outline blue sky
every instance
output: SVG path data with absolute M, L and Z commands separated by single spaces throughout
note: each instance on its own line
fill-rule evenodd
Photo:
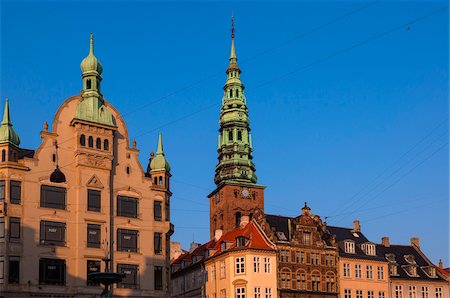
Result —
M 422 249 L 436 263 L 440 257 L 449 267 L 448 138 L 448 9 L 387 35 L 307 68 L 302 67 L 447 5 L 446 1 L 381 1 L 350 16 L 256 58 L 246 61 L 267 50 L 369 3 L 361 1 L 259 2 L 105 2 L 19 2 L 1 1 L 1 98 L 10 97 L 14 127 L 20 134 L 23 148 L 37 148 L 40 142 L 39 132 L 44 121 L 51 122 L 58 107 L 65 99 L 79 92 L 81 88 L 79 63 L 88 53 L 89 32 L 94 32 L 97 56 L 103 64 L 103 94 L 125 117 L 131 138 L 136 138 L 142 163 L 146 166 L 149 152 L 155 150 L 158 130 L 163 132 L 165 149 L 173 170 L 172 220 L 177 229 L 172 239 L 187 247 L 191 241 L 204 242 L 209 238 L 209 210 L 206 195 L 214 189 L 214 169 L 217 162 L 216 149 L 219 109 L 230 47 L 230 14 L 234 11 L 236 27 L 236 46 L 250 113 L 254 147 L 254 158 L 260 183 L 267 186 L 265 197 L 267 213 L 296 216 L 306 200 L 313 212 L 326 217 L 331 225 L 349 226 L 358 218 L 367 237 L 376 243 L 387 234 L 393 243 L 409 243 L 409 237 L 420 236 Z M 303 69 L 278 80 L 274 80 L 297 69 Z

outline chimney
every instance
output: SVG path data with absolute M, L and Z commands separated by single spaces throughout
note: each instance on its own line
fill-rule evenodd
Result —
M 249 220 L 249 216 L 245 215 L 242 215 L 240 219 L 240 226 L 241 228 L 246 226 L 249 222 L 250 218 Z
M 443 263 L 441 258 L 439 261 L 439 265 L 438 265 L 440 269 L 443 269 Z
M 358 220 L 354 220 L 353 223 L 353 232 L 361 232 L 361 230 L 360 221 Z
M 192 242 L 190 245 L 190 247 L 189 252 L 192 253 L 196 248 L 200 246 L 200 244 L 198 243 Z
M 217 241 L 222 237 L 223 231 L 222 229 L 216 229 L 214 234 L 214 238 L 216 242 Z
M 414 237 L 410 238 L 411 245 L 415 246 L 420 249 L 419 237 Z
M 385 247 L 390 247 L 389 237 L 385 236 L 381 238 L 382 242 L 382 245 Z

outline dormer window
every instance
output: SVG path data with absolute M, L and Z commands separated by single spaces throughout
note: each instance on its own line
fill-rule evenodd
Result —
M 345 253 L 349 253 L 354 254 L 355 252 L 355 243 L 352 241 L 346 241 L 344 242 L 345 248 Z
M 385 256 L 387 260 L 391 263 L 395 263 L 396 262 L 395 257 L 395 255 L 391 253 L 387 254 Z
M 415 255 L 408 254 L 410 255 L 405 255 L 404 258 L 407 262 L 409 264 L 415 265 L 416 263 L 414 256 Z
M 395 264 L 389 264 L 389 272 L 391 276 L 395 276 L 398 275 L 397 269 L 397 265 Z
M 220 244 L 221 250 L 222 252 L 226 250 L 227 248 L 226 242 L 222 241 L 224 242 L 221 242 L 221 246 Z
M 248 239 L 242 236 L 240 236 L 236 238 L 236 247 L 241 247 L 246 246 Z
M 432 266 L 425 266 L 421 267 L 421 268 L 427 275 L 428 276 L 432 278 L 436 278 L 437 277 L 436 272 L 436 268 Z
M 402 267 L 408 275 L 412 277 L 416 277 L 418 276 L 417 271 L 417 266 L 415 265 L 406 265 L 402 266 Z
M 372 256 L 376 255 L 376 248 L 374 244 L 370 243 L 364 243 L 366 244 L 362 244 L 361 248 L 362 248 L 366 255 L 370 255 Z

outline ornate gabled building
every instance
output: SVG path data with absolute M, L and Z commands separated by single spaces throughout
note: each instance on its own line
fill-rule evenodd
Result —
M 312 214 L 310 209 L 305 203 L 301 215 L 294 218 L 275 215 L 263 214 L 260 210 L 256 210 L 254 214 L 254 219 L 260 225 L 271 241 L 273 241 L 277 248 L 278 262 L 278 272 L 277 276 L 278 282 L 278 297 L 306 297 L 310 298 L 329 297 L 337 297 L 339 292 L 338 285 L 338 251 L 336 241 L 318 215 Z
M 257 184 L 256 170 L 253 161 L 252 137 L 250 131 L 250 123 L 244 90 L 244 86 L 240 80 L 241 71 L 237 63 L 234 39 L 234 26 L 233 24 L 231 38 L 231 52 L 229 60 L 229 65 L 226 71 L 227 79 L 225 84 L 220 113 L 220 126 L 218 140 L 218 163 L 216 167 L 214 181 L 217 187 L 208 196 L 210 203 L 210 237 L 212 238 L 216 229 L 220 229 L 225 233 L 239 226 L 241 216 L 247 216 L 251 218 L 253 210 L 257 208 L 264 210 L 264 186 Z
M 103 96 L 101 90 L 102 66 L 94 54 L 94 40 L 91 34 L 89 55 L 81 62 L 83 88 L 81 93 L 65 100 L 57 110 L 50 129 L 46 122 L 40 134 L 42 142 L 36 151 L 20 148 L 19 136 L 13 129 L 10 117 L 9 102 L 5 102 L 5 110 L 0 132 L 0 290 L 2 297 L 94 297 L 100 295 L 102 288 L 87 277 L 89 273 L 108 270 L 126 274 L 123 281 L 114 288 L 114 297 L 167 297 L 169 293 L 169 241 L 174 228 L 170 222 L 170 168 L 163 151 L 161 134 L 159 138 L 157 155 L 151 158 L 148 170 L 144 171 L 138 159 L 139 151 L 134 140 L 131 146 L 126 125 L 121 115 Z

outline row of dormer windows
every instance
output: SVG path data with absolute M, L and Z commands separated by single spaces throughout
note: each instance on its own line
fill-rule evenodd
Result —
M 108 151 L 109 149 L 109 141 L 108 139 L 104 139 L 102 143 L 102 141 L 100 138 L 96 138 L 95 143 L 95 148 L 101 150 L 103 144 L 103 150 Z M 87 146 L 90 148 L 94 148 L 94 138 L 91 136 L 90 135 L 87 139 Z M 80 137 L 80 145 L 82 146 L 86 146 L 86 137 L 83 133 Z

